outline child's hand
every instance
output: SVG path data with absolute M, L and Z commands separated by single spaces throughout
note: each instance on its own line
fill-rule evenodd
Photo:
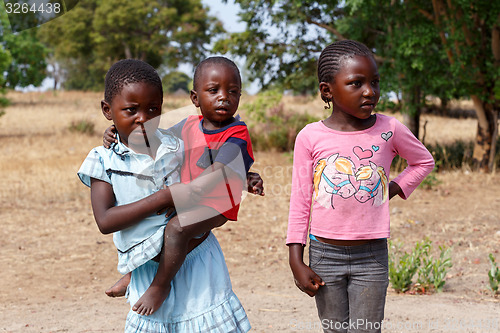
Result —
M 263 180 L 258 173 L 251 172 L 247 172 L 247 184 L 248 188 L 247 191 L 252 194 L 264 196 L 265 195 L 264 191 Z
M 200 200 L 202 199 L 203 189 L 198 186 L 194 184 L 188 184 L 178 183 L 170 186 L 169 187 L 176 210 L 177 209 L 182 208 L 191 208 L 197 205 Z
M 392 180 L 389 184 L 389 199 L 392 199 L 394 196 L 399 195 L 403 193 L 404 196 L 404 194 L 402 190 L 398 184 L 393 181 Z
M 312 297 L 315 295 L 321 286 L 325 285 L 321 278 L 308 266 L 304 264 L 303 259 L 303 254 L 304 248 L 302 244 L 292 243 L 293 244 L 288 244 L 289 248 L 289 264 L 295 279 L 295 283 L 298 288 L 305 293 Z
M 295 279 L 295 283 L 298 288 L 303 292 L 312 297 L 317 293 L 320 287 L 325 285 L 324 281 L 308 266 L 303 264 L 298 267 L 295 267 L 292 271 Z
M 116 138 L 116 129 L 114 125 L 112 125 L 106 129 L 103 135 L 103 146 L 108 149 L 111 147 L 111 144 L 116 143 L 118 143 L 118 140 Z
M 157 215 L 161 215 L 163 214 L 166 216 L 164 217 L 169 217 L 175 212 L 175 208 L 171 207 L 165 207 L 157 212 Z

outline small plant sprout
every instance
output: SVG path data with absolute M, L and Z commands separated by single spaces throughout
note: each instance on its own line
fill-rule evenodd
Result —
M 414 251 L 410 253 L 405 252 L 401 254 L 401 244 L 394 246 L 392 242 L 390 242 L 390 248 L 394 250 L 389 254 L 389 278 L 392 288 L 399 293 L 408 291 L 412 284 L 412 280 L 417 271 L 420 264 L 419 255 Z
M 489 257 L 491 267 L 488 273 L 489 281 L 489 286 L 494 295 L 496 295 L 499 293 L 500 277 L 500 270 L 497 265 L 495 259 L 491 253 L 490 252 Z
M 401 292 L 428 293 L 432 291 L 442 292 L 444 286 L 447 273 L 449 268 L 452 267 L 451 256 L 451 249 L 444 246 L 439 246 L 439 256 L 436 260 L 432 255 L 432 243 L 428 238 L 420 242 L 417 242 L 411 253 L 406 252 L 402 253 L 400 245 L 396 247 L 391 244 L 391 250 L 389 256 L 389 277 L 392 288 L 397 292 Z M 418 272 L 417 280 L 414 284 L 413 279 Z
M 445 280 L 448 269 L 452 267 L 451 256 L 451 252 L 450 248 L 446 248 L 445 246 L 439 246 L 440 253 L 439 258 L 433 261 L 432 268 L 432 279 L 429 281 L 433 286 L 436 291 L 441 292 L 445 284 Z

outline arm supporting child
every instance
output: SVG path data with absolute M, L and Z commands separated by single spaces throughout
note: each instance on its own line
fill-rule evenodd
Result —
M 265 196 L 264 190 L 263 181 L 259 174 L 254 172 L 247 172 L 247 191 L 252 194 L 256 195 Z M 114 125 L 110 125 L 105 131 L 103 135 L 103 146 L 108 149 L 110 148 L 113 143 L 118 143 L 118 141 L 115 132 L 116 130 Z
M 200 190 L 191 185 L 183 184 L 174 184 L 173 186 L 162 189 L 143 199 L 126 205 L 116 206 L 112 185 L 107 182 L 91 178 L 91 201 L 95 219 L 101 233 L 106 234 L 112 233 L 130 227 L 141 221 L 145 218 L 161 210 L 165 207 L 170 207 L 174 205 L 173 196 L 175 196 L 180 204 L 187 206 L 191 205 L 199 199 Z

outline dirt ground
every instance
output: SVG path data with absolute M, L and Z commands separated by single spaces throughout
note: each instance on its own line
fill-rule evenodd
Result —
M 101 132 L 107 125 L 99 111 L 100 94 L 31 94 L 11 95 L 14 103 L 0 120 L 0 217 L 2 224 L 0 231 L 0 305 L 0 332 L 122 332 L 129 306 L 124 298 L 110 299 L 103 292 L 118 279 L 116 253 L 111 236 L 100 235 L 90 209 L 89 191 L 77 180 L 76 171 L 90 149 L 101 144 L 100 134 L 88 135 L 68 132 L 67 127 L 73 120 L 90 119 L 96 124 L 96 132 Z M 488 289 L 489 252 L 500 260 L 500 198 L 499 194 L 500 178 L 496 173 L 484 174 L 459 170 L 437 174 L 439 184 L 429 190 L 417 189 L 407 201 L 397 198 L 391 200 L 392 239 L 403 242 L 408 249 L 425 237 L 429 237 L 436 249 L 439 245 L 452 246 L 453 267 L 449 271 L 443 293 L 429 295 L 397 294 L 389 287 L 383 332 L 500 332 L 500 299 L 493 297 Z M 288 265 L 285 241 L 291 168 L 291 155 L 257 151 L 253 170 L 259 172 L 265 181 L 266 197 L 247 196 L 242 204 L 239 222 L 230 222 L 215 232 L 223 249 L 235 291 L 246 309 L 254 332 L 321 332 L 314 301 L 295 287 Z M 456 133 L 475 132 L 475 120 L 461 120 L 459 124 L 468 130 L 449 129 L 454 123 L 445 119 L 428 117 L 429 125 Z

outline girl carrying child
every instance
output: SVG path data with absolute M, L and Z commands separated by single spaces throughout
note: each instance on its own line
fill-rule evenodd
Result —
M 125 332 L 247 332 L 250 327 L 245 311 L 232 289 L 227 269 L 221 249 L 211 229 L 224 223 L 227 218 L 211 206 L 199 205 L 202 190 L 214 188 L 213 181 L 194 181 L 190 184 L 179 183 L 184 155 L 184 143 L 169 131 L 159 131 L 158 127 L 163 99 L 161 80 L 154 69 L 142 61 L 129 59 L 117 62 L 108 71 L 105 81 L 105 98 L 101 103 L 103 113 L 108 120 L 112 120 L 117 132 L 117 141 L 110 150 L 99 146 L 91 151 L 78 172 L 80 179 L 91 188 L 91 199 L 94 215 L 101 233 L 113 233 L 113 239 L 119 253 L 119 267 L 122 273 L 132 272 L 128 292 L 128 299 L 133 306 L 127 317 Z M 177 209 L 183 209 L 183 215 L 166 218 L 157 212 L 173 206 Z M 214 169 L 223 169 L 221 158 L 219 164 L 207 165 Z M 159 282 L 169 281 L 166 285 L 152 283 L 161 275 Z M 226 125 L 231 122 L 232 113 L 228 120 L 218 123 Z M 207 170 L 205 179 L 211 179 L 211 170 Z M 231 178 L 235 172 L 225 169 Z M 230 109 L 234 114 L 238 104 Z M 165 254 L 169 260 L 165 263 Z
M 318 63 L 319 88 L 323 101 L 333 108 L 331 115 L 324 120 L 307 125 L 298 135 L 295 144 L 288 230 L 286 243 L 289 247 L 289 263 L 298 288 L 310 296 L 314 296 L 324 332 L 379 332 L 382 324 L 388 280 L 388 260 L 387 239 L 390 235 L 389 228 L 389 199 L 396 195 L 406 199 L 434 167 L 433 157 L 421 142 L 402 124 L 394 118 L 373 112 L 380 96 L 378 69 L 372 53 L 364 44 L 350 40 L 342 40 L 329 45 L 322 51 Z M 407 160 L 409 166 L 393 180 L 389 181 L 390 165 L 396 154 Z M 303 262 L 303 252 L 308 232 L 310 237 L 309 266 Z

